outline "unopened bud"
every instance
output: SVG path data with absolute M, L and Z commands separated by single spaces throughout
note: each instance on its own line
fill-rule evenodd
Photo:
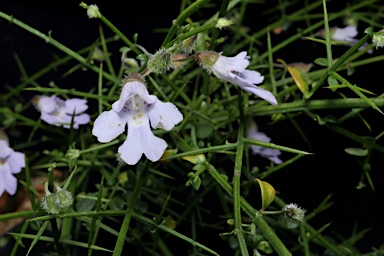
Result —
M 292 203 L 287 205 L 281 210 L 285 211 L 285 217 L 290 221 L 298 224 L 302 222 L 304 218 L 304 210 L 296 204 Z
M 101 16 L 101 14 L 97 5 L 90 5 L 87 10 L 87 14 L 89 18 L 100 18 Z
M 181 42 L 181 51 L 185 53 L 189 54 L 193 51 L 195 47 L 195 43 L 196 41 L 197 35 L 195 35 L 190 37 L 189 37 Z
M 71 193 L 67 190 L 63 189 L 56 183 L 54 183 L 55 189 L 56 187 L 55 200 L 56 206 L 59 208 L 66 208 L 72 205 L 73 202 L 73 198 Z
M 228 20 L 225 16 L 224 18 L 219 18 L 215 26 L 217 28 L 221 30 L 223 28 L 229 27 L 229 26 L 233 24 L 232 20 Z
M 170 69 L 171 65 L 171 55 L 168 49 L 162 48 L 161 49 L 151 56 L 150 57 L 147 64 L 147 67 L 155 73 L 160 74 L 162 74 L 166 72 Z
M 381 30 L 375 33 L 373 33 L 372 43 L 373 43 L 375 47 L 376 45 L 376 50 L 379 47 L 384 47 L 384 29 Z
M 66 154 L 67 157 L 72 160 L 76 160 L 80 155 L 80 150 L 76 149 L 69 149 Z
M 47 181 L 44 185 L 45 195 L 42 200 L 41 203 L 41 207 L 50 214 L 57 214 L 60 212 L 60 208 L 57 206 L 55 201 L 56 201 L 55 195 L 49 191 L 48 187 L 48 183 Z

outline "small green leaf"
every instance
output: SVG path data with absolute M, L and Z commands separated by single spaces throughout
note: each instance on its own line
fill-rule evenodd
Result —
M 265 253 L 270 254 L 274 252 L 274 251 L 271 245 L 266 241 L 263 241 L 259 243 L 258 248 L 260 250 L 264 252 Z
M 322 66 L 328 67 L 326 66 L 328 66 L 328 62 L 326 58 L 316 58 L 314 62 L 319 65 Z
M 336 88 L 335 87 L 339 85 L 339 84 L 338 80 L 331 76 L 328 76 L 327 80 L 330 87 L 332 91 L 336 91 Z
M 345 148 L 345 152 L 351 155 L 358 156 L 366 156 L 368 153 L 368 149 L 356 148 Z
M 212 123 L 208 122 L 202 122 L 196 125 L 196 134 L 197 138 L 202 139 L 204 139 L 208 137 L 213 133 L 214 129 L 214 127 Z
M 256 179 L 256 180 L 259 184 L 261 191 L 262 202 L 262 206 L 261 210 L 263 210 L 267 208 L 273 201 L 275 197 L 275 189 L 268 183 L 259 179 Z
M 371 27 L 369 27 L 365 29 L 364 32 L 366 34 L 372 37 L 373 35 L 373 28 Z
M 197 176 L 196 176 L 193 181 L 192 185 L 195 190 L 197 191 L 201 185 L 201 179 Z

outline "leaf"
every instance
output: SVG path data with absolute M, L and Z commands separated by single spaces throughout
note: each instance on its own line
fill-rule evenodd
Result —
M 27 255 L 29 255 L 29 254 L 34 246 L 35 246 L 39 239 L 40 238 L 47 227 L 50 221 L 48 220 L 46 220 L 41 227 L 37 234 L 34 238 L 28 250 Z
M 199 155 L 195 155 L 182 157 L 182 159 L 190 162 L 191 163 L 196 164 L 203 163 L 207 160 L 206 159 L 204 154 L 197 154 Z
M 368 153 L 368 149 L 356 148 L 345 148 L 345 152 L 351 155 L 358 156 L 366 156 Z
M 328 67 L 326 66 L 328 66 L 328 62 L 326 58 L 316 58 L 314 62 L 319 65 L 322 66 Z
M 259 179 L 255 179 L 259 184 L 261 191 L 262 202 L 262 206 L 261 210 L 263 210 L 267 208 L 273 201 L 276 193 L 274 188 L 268 183 Z
M 332 91 L 336 91 L 336 88 L 335 87 L 339 85 L 339 83 L 337 79 L 331 76 L 328 76 L 327 80 L 330 87 Z
M 308 84 L 305 80 L 301 71 L 298 69 L 297 68 L 288 66 L 287 68 L 289 73 L 290 73 L 297 86 L 304 95 L 306 95 L 308 92 Z

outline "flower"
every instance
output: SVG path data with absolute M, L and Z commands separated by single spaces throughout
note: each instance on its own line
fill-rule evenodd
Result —
M 342 28 L 335 27 L 331 28 L 330 27 L 331 37 L 332 39 L 337 41 L 356 42 L 356 39 L 353 37 L 357 36 L 358 33 L 357 28 L 356 26 L 349 25 L 349 26 Z
M 92 132 L 97 138 L 99 142 L 109 142 L 124 132 L 126 123 L 128 126 L 128 131 L 126 141 L 117 149 L 120 156 L 127 164 L 132 165 L 136 164 L 140 159 L 143 153 L 149 160 L 154 162 L 159 160 L 167 147 L 167 143 L 162 139 L 154 136 L 150 128 L 150 123 L 153 129 L 160 128 L 169 131 L 184 118 L 174 104 L 168 102 L 166 103 L 161 102 L 156 96 L 149 94 L 142 78 L 137 73 L 132 73 L 123 80 L 122 85 L 122 91 L 119 100 L 113 103 L 111 111 L 106 111 L 100 114 L 95 121 Z
M 264 78 L 260 73 L 255 71 L 246 69 L 250 63 L 249 58 L 250 58 L 245 51 L 238 53 L 235 57 L 226 57 L 221 55 L 221 53 L 213 52 L 204 52 L 196 53 L 195 57 L 200 64 L 207 70 L 214 73 L 218 78 L 222 79 L 237 85 L 242 89 L 255 95 L 265 100 L 274 105 L 276 105 L 277 101 L 274 95 L 270 92 L 255 85 L 263 82 Z
M 377 49 L 379 47 L 384 47 L 384 29 L 381 30 L 375 33 L 373 33 L 372 42 L 376 48 Z
M 301 223 L 304 219 L 305 213 L 303 209 L 296 204 L 292 203 L 289 204 L 282 208 L 283 211 L 285 211 L 284 216 L 290 221 L 297 224 Z
M 16 193 L 17 185 L 17 179 L 12 175 L 19 173 L 25 165 L 24 154 L 19 152 L 15 152 L 12 148 L 10 148 L 6 140 L 0 140 L 0 197 L 6 190 L 10 195 L 14 195 Z
M 32 101 L 34 102 L 35 106 L 41 113 L 41 119 L 50 124 L 58 126 L 62 126 L 65 128 L 69 128 L 72 120 L 72 115 L 74 115 L 73 120 L 73 128 L 78 129 L 80 125 L 89 123 L 90 119 L 89 115 L 84 113 L 80 114 L 88 108 L 87 104 L 87 100 L 74 98 L 75 99 L 69 99 L 65 101 L 59 98 L 54 95 L 50 97 L 42 95 L 43 96 L 36 96 Z
M 330 36 L 332 40 L 338 41 L 345 42 L 347 46 L 352 46 L 360 40 L 353 38 L 358 35 L 358 31 L 356 26 L 354 25 L 349 25 L 343 28 L 335 27 L 330 27 Z M 326 39 L 325 30 L 323 29 L 314 34 L 314 36 L 319 36 Z M 365 43 L 357 50 L 362 50 L 366 48 L 369 44 Z M 368 50 L 367 53 L 372 53 L 372 50 Z
M 282 160 L 277 156 L 281 155 L 281 151 L 278 150 L 255 145 L 250 145 L 249 143 L 249 147 L 254 155 L 258 154 L 268 159 L 276 164 L 282 164 Z M 266 133 L 258 132 L 256 123 L 252 121 L 248 122 L 248 127 L 246 133 L 246 137 L 249 139 L 265 142 L 270 142 L 271 140 L 272 139 L 265 134 Z

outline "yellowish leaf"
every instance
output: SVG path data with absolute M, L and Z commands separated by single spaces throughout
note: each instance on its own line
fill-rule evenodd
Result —
M 287 68 L 289 73 L 290 73 L 297 86 L 304 95 L 306 95 L 307 94 L 309 89 L 308 88 L 308 84 L 305 80 L 301 71 L 298 69 L 294 67 L 288 66 Z
M 259 179 L 256 179 L 256 180 L 259 184 L 261 191 L 262 202 L 262 206 L 261 210 L 265 210 L 273 201 L 276 193 L 274 188 L 273 187 L 273 186 L 266 182 Z

